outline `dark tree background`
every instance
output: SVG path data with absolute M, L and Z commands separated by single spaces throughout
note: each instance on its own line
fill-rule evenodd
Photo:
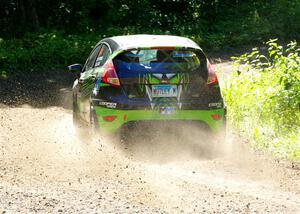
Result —
M 194 40 L 207 50 L 226 50 L 232 48 L 238 48 L 245 45 L 260 45 L 271 38 L 277 38 L 281 41 L 296 40 L 300 39 L 300 0 L 0 0 L 0 72 L 23 69 L 24 65 L 31 68 L 58 67 L 78 60 L 87 55 L 93 45 L 103 37 L 115 35 L 143 33 L 164 34 L 172 34 L 186 36 Z
M 160 31 L 165 31 L 176 34 L 189 34 L 214 35 L 215 39 L 222 39 L 222 37 L 231 40 L 248 38 L 263 39 L 271 36 L 286 39 L 298 37 L 298 32 L 300 32 L 300 0 L 294 0 L 197 0 L 84 0 L 1 0 L 0 6 L 1 28 L 1 37 L 21 36 L 26 32 L 38 31 L 42 29 L 54 29 L 63 31 L 74 34 L 86 33 L 91 31 L 101 33 L 113 28 L 118 29 L 122 28 L 142 32 L 147 32 L 155 30 Z

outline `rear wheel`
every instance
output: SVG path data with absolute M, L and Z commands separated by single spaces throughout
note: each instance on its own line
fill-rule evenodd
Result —
M 73 94 L 73 100 L 72 104 L 73 110 L 72 114 L 73 118 L 73 124 L 76 126 L 80 125 L 79 124 L 78 110 L 77 101 L 77 96 Z
M 92 133 L 98 133 L 99 131 L 99 127 L 100 129 L 97 116 L 94 108 L 92 104 L 90 104 L 90 126 L 92 130 Z

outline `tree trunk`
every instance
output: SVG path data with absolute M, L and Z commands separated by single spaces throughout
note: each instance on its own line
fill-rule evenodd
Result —
M 24 5 L 24 1 L 22 0 L 18 0 L 18 8 L 20 12 L 20 19 L 19 21 L 22 26 L 25 26 L 26 24 L 26 14 Z
M 36 4 L 35 0 L 18 0 L 18 5 L 20 13 L 20 24 L 26 28 L 29 28 L 30 30 L 37 31 L 39 28 L 39 21 L 36 9 Z
M 39 21 L 38 16 L 36 11 L 36 7 L 35 0 L 27 0 L 27 7 L 28 5 L 27 10 L 27 14 L 29 23 L 28 23 L 30 28 L 32 28 L 32 30 L 37 31 L 39 28 Z

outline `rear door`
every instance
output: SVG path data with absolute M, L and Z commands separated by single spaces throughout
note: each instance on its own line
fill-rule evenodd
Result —
M 83 119 L 88 120 L 89 118 L 90 106 L 89 99 L 91 95 L 93 89 L 95 85 L 95 81 L 97 73 L 96 74 L 96 69 L 104 65 L 111 53 L 109 46 L 105 43 L 100 43 L 99 45 L 94 48 L 85 64 L 83 71 L 79 79 L 79 89 L 77 94 L 78 96 L 78 105 L 80 110 L 81 116 Z

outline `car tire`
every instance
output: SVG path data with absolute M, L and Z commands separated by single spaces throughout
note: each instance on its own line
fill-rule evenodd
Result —
M 93 132 L 94 133 L 98 133 L 100 128 L 99 125 L 96 113 L 94 108 L 92 104 L 90 104 L 90 126 Z
M 80 125 L 79 124 L 78 110 L 77 101 L 77 96 L 73 94 L 73 98 L 72 107 L 73 111 L 72 112 L 73 120 L 73 124 L 76 126 Z

